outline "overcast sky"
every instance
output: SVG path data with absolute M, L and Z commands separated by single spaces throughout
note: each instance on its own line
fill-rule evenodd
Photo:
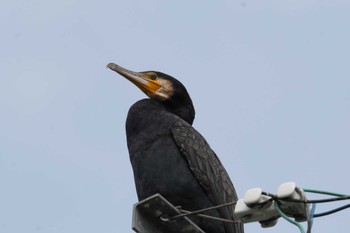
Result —
M 93 1 L 65 0 L 55 1 L 33 0 L 1 0 L 0 8 L 0 233 L 77 233 L 120 233 L 131 232 L 131 207 L 137 200 L 126 144 L 124 125 L 127 112 L 131 104 L 146 96 L 132 84 L 105 67 L 110 61 L 135 71 L 158 70 L 176 77 L 187 87 L 196 107 L 195 127 L 205 137 L 221 159 L 233 181 L 240 197 L 250 188 L 260 187 L 269 192 L 276 193 L 278 186 L 285 181 L 295 181 L 300 187 L 318 189 L 350 194 L 349 178 L 350 148 L 350 0 L 251 0 L 195 1 L 133 0 Z M 348 232 L 350 209 L 330 216 L 314 220 L 314 233 L 338 232 Z M 246 224 L 246 232 L 291 233 L 299 232 L 295 226 L 280 219 L 276 227 L 261 230 L 258 223 Z M 348 203 L 317 205 L 317 213 Z M 324 198 L 310 194 L 308 198 Z

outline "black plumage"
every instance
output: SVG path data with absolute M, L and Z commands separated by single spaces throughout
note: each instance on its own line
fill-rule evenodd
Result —
M 179 206 L 186 210 L 197 210 L 238 200 L 232 183 L 226 171 L 219 160 L 202 135 L 191 126 L 194 120 L 195 112 L 191 99 L 185 87 L 177 80 L 168 75 L 156 71 L 140 72 L 132 72 L 112 63 L 107 66 L 122 75 L 131 81 L 151 98 L 138 101 L 129 110 L 126 123 L 127 142 L 134 175 L 135 183 L 139 200 L 144 199 L 158 192 L 174 205 Z M 243 233 L 243 226 L 239 223 L 224 223 L 192 216 L 192 220 L 207 233 Z M 234 208 L 230 206 L 211 211 L 205 214 L 232 220 L 236 220 L 234 214 Z

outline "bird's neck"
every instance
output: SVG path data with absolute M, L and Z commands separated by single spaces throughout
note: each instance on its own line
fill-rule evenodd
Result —
M 195 110 L 191 99 L 182 101 L 165 101 L 164 104 L 168 110 L 169 111 L 173 113 L 188 123 L 192 125 L 193 122 L 195 117 Z

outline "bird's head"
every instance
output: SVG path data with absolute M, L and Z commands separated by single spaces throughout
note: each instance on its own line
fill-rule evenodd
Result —
M 195 113 L 193 104 L 191 99 L 186 89 L 181 82 L 174 78 L 168 75 L 161 72 L 154 71 L 150 71 L 138 72 L 131 71 L 113 63 L 109 63 L 106 67 L 118 73 L 133 83 L 143 91 L 149 98 L 157 101 L 162 103 L 167 106 L 170 110 L 191 124 L 192 124 L 194 117 Z
M 173 84 L 168 78 L 169 76 L 159 72 L 153 71 L 136 72 L 128 70 L 124 68 L 113 63 L 108 63 L 107 67 L 114 71 L 118 73 L 133 83 L 138 87 L 150 98 L 159 101 L 165 101 L 173 96 L 174 90 Z

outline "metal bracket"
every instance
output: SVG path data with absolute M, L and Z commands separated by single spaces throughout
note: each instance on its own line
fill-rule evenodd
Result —
M 188 218 L 186 217 L 179 218 L 167 221 L 168 220 L 163 220 L 169 216 L 173 216 L 179 214 L 181 212 L 163 197 L 159 194 L 156 194 L 139 202 L 134 205 L 133 209 L 132 228 L 135 232 L 140 233 L 206 233 L 201 229 Z

